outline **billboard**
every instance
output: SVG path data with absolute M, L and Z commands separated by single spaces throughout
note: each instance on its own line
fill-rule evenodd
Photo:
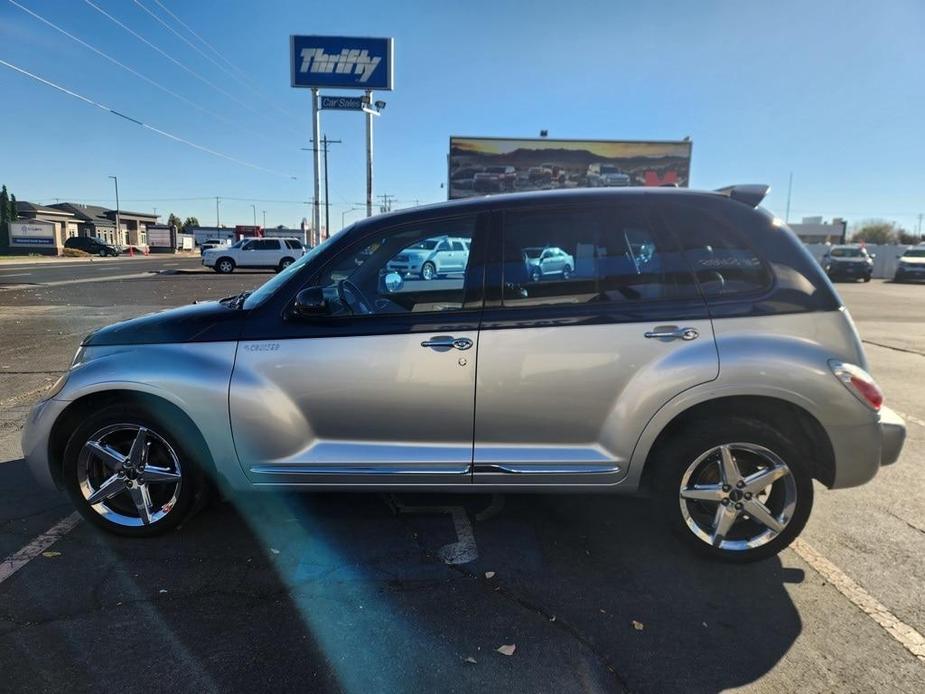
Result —
M 291 86 L 305 88 L 341 88 L 371 90 L 393 90 L 393 38 L 372 38 L 292 35 L 290 39 Z
M 452 199 L 492 193 L 569 188 L 676 185 L 684 187 L 689 185 L 692 141 L 627 141 L 526 139 L 450 137 L 448 196 Z
M 32 219 L 27 221 L 15 221 L 9 223 L 10 241 L 12 245 L 24 245 L 28 246 L 43 245 L 51 246 L 56 245 L 56 228 L 53 222 Z

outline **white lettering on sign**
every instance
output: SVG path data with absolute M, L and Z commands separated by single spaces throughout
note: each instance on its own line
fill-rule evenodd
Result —
M 381 61 L 382 57 L 370 57 L 367 49 L 344 49 L 338 54 L 326 54 L 323 48 L 303 48 L 301 53 L 302 60 L 299 72 L 323 73 L 348 74 L 352 73 L 359 76 L 357 81 L 361 83 L 367 82 Z

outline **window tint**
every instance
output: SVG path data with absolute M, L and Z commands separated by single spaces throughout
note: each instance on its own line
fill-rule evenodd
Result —
M 285 243 L 288 249 L 301 249 L 302 245 L 299 241 L 295 240 L 286 240 Z
M 383 232 L 368 244 L 348 251 L 336 259 L 322 275 L 320 283 L 327 298 L 335 308 L 335 312 L 343 315 L 368 313 L 379 314 L 415 313 L 459 310 L 463 307 L 465 275 L 470 255 L 465 249 L 451 255 L 442 255 L 427 249 L 449 249 L 450 245 L 443 237 L 450 236 L 471 240 L 475 225 L 475 217 L 460 219 L 435 221 L 414 227 L 404 227 Z M 362 295 L 359 302 L 351 293 L 354 288 Z
M 767 269 L 762 263 L 741 232 L 736 231 L 726 220 L 702 210 L 679 204 L 669 204 L 661 208 L 670 227 L 679 239 L 687 260 L 706 296 L 722 296 L 764 289 L 770 285 L 771 279 Z
M 667 237 L 651 228 L 642 210 L 624 206 L 619 208 L 539 210 L 505 213 L 503 237 L 503 303 L 507 306 L 526 306 L 620 302 L 694 297 L 698 295 L 691 274 L 678 250 Z
M 279 250 L 280 244 L 278 240 L 274 239 L 266 240 L 258 240 L 254 242 L 255 246 L 255 250 Z
M 455 251 L 461 251 L 465 250 L 465 249 L 462 242 L 460 241 L 453 241 L 452 244 L 452 250 Z

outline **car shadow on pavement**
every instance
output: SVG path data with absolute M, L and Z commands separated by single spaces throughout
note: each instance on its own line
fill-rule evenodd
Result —
M 17 663 L 15 688 L 137 688 L 139 679 L 206 691 L 274 688 L 281 691 L 550 691 L 716 691 L 753 682 L 769 671 L 799 635 L 802 623 L 784 585 L 803 578 L 776 559 L 742 567 L 699 560 L 662 530 L 646 500 L 598 496 L 377 495 L 373 494 L 296 495 L 267 493 L 242 496 L 231 503 L 217 503 L 176 532 L 147 541 L 106 536 L 84 523 L 54 546 L 61 556 L 34 561 L 0 589 L 0 649 L 4 670 Z

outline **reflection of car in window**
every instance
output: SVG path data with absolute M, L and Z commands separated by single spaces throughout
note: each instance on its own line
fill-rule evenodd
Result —
M 464 238 L 434 237 L 413 245 L 396 255 L 387 265 L 387 270 L 406 276 L 418 276 L 422 279 L 430 280 L 447 275 L 463 273 L 467 264 L 469 252 L 469 240 Z
M 569 280 L 575 267 L 575 258 L 558 247 L 547 247 L 543 248 L 529 247 L 523 249 L 529 275 L 533 282 L 539 282 L 545 277 L 557 276 Z

